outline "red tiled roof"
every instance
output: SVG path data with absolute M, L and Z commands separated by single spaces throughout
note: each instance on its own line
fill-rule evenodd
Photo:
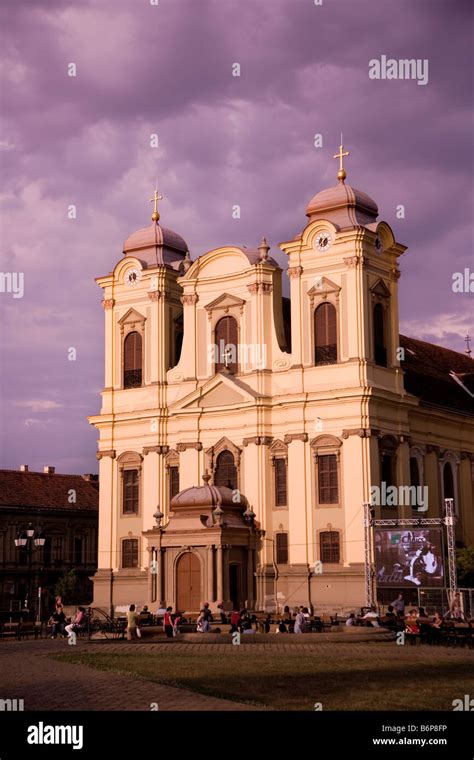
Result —
M 405 374 L 404 380 L 405 388 L 408 392 L 418 397 L 422 403 L 446 408 L 467 414 L 474 414 L 474 399 L 468 391 L 474 394 L 474 361 L 467 355 L 439 346 L 415 339 L 400 335 L 400 344 L 405 350 L 405 356 L 401 364 Z
M 0 507 L 19 506 L 38 508 L 55 509 L 65 508 L 69 509 L 98 510 L 99 494 L 98 481 L 86 481 L 81 475 L 53 474 L 47 474 L 36 472 L 25 472 L 13 470 L 0 470 Z M 76 502 L 71 504 L 68 500 L 69 492 L 72 488 L 76 491 Z

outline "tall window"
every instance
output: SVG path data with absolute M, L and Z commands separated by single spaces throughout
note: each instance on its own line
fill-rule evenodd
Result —
M 276 533 L 276 564 L 288 564 L 288 533 Z
M 63 537 L 59 536 L 53 539 L 53 560 L 55 565 L 61 565 L 64 559 L 63 554 Z
M 444 494 L 444 498 L 454 498 L 454 485 L 453 472 L 450 462 L 445 462 L 443 469 L 443 478 Z
M 139 475 L 138 470 L 134 469 L 123 470 L 123 514 L 137 514 L 139 510 Z
M 138 539 L 126 539 L 122 541 L 122 568 L 138 568 Z
M 418 461 L 416 457 L 412 456 L 410 459 L 410 485 L 417 488 L 421 485 L 420 478 L 420 473 Z M 418 505 L 415 497 L 415 501 L 411 505 L 413 509 L 418 509 Z
M 79 565 L 83 564 L 84 560 L 84 542 L 82 537 L 74 537 L 74 564 Z
M 336 564 L 340 562 L 340 543 L 339 532 L 335 531 L 325 531 L 320 533 L 320 559 L 322 563 L 329 563 Z
M 318 457 L 318 482 L 319 504 L 331 504 L 338 503 L 339 499 L 338 488 L 338 475 L 337 458 L 336 454 L 322 455 Z
M 169 502 L 179 493 L 179 466 L 169 466 Z
M 124 341 L 124 371 L 123 384 L 124 388 L 130 388 L 141 387 L 142 383 L 142 336 L 137 332 L 129 332 Z
M 374 345 L 374 358 L 377 365 L 387 367 L 387 353 L 385 337 L 385 318 L 383 304 L 378 303 L 374 306 L 373 315 Z
M 236 373 L 238 370 L 238 328 L 236 319 L 230 315 L 222 318 L 216 323 L 215 330 L 215 344 L 217 348 L 217 360 L 215 366 L 215 373 L 221 370 L 226 366 L 231 373 Z
M 275 506 L 287 506 L 287 466 L 286 459 L 282 458 L 275 458 L 274 463 L 275 493 Z
M 337 362 L 337 338 L 336 309 L 331 303 L 323 303 L 318 306 L 314 313 L 315 354 L 315 365 L 323 365 L 332 364 Z
M 229 451 L 225 450 L 218 455 L 216 462 L 216 467 L 214 477 L 214 485 L 220 487 L 224 486 L 233 489 L 237 489 L 237 471 L 234 460 L 233 454 Z

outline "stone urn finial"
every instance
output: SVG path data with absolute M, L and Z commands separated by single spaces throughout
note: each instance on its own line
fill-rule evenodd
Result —
M 205 473 L 206 474 L 203 474 L 202 478 L 205 484 L 205 485 L 209 485 L 210 479 L 211 481 L 211 476 L 206 468 Z

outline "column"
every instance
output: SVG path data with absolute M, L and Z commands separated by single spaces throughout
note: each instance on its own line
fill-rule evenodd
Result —
M 165 550 L 161 546 L 158 551 L 158 555 L 157 559 L 158 565 L 158 602 L 161 607 L 165 605 L 164 580 L 164 571 L 165 561 L 164 563 L 165 555 Z
M 254 558 L 255 550 L 249 547 L 247 551 L 247 604 L 250 608 L 255 606 L 254 593 Z
M 404 440 L 399 443 L 397 454 L 397 477 L 396 484 L 399 486 L 411 486 L 410 465 L 410 458 L 409 445 L 408 441 Z M 412 518 L 412 510 L 411 505 L 399 505 L 397 509 L 398 516 L 402 518 Z
M 219 544 L 217 547 L 217 601 L 220 603 L 223 599 L 223 547 Z
M 207 597 L 210 604 L 214 601 L 214 547 L 215 546 L 211 545 L 207 547 L 208 556 L 207 554 L 207 576 L 208 584 Z

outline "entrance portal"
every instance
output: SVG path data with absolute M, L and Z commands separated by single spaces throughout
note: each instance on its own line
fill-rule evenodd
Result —
M 229 564 L 229 594 L 234 610 L 240 610 L 241 606 L 241 568 L 240 564 Z
M 180 611 L 198 611 L 200 607 L 201 595 L 201 579 L 200 562 L 196 555 L 191 552 L 186 552 L 179 558 L 177 568 L 177 609 Z

